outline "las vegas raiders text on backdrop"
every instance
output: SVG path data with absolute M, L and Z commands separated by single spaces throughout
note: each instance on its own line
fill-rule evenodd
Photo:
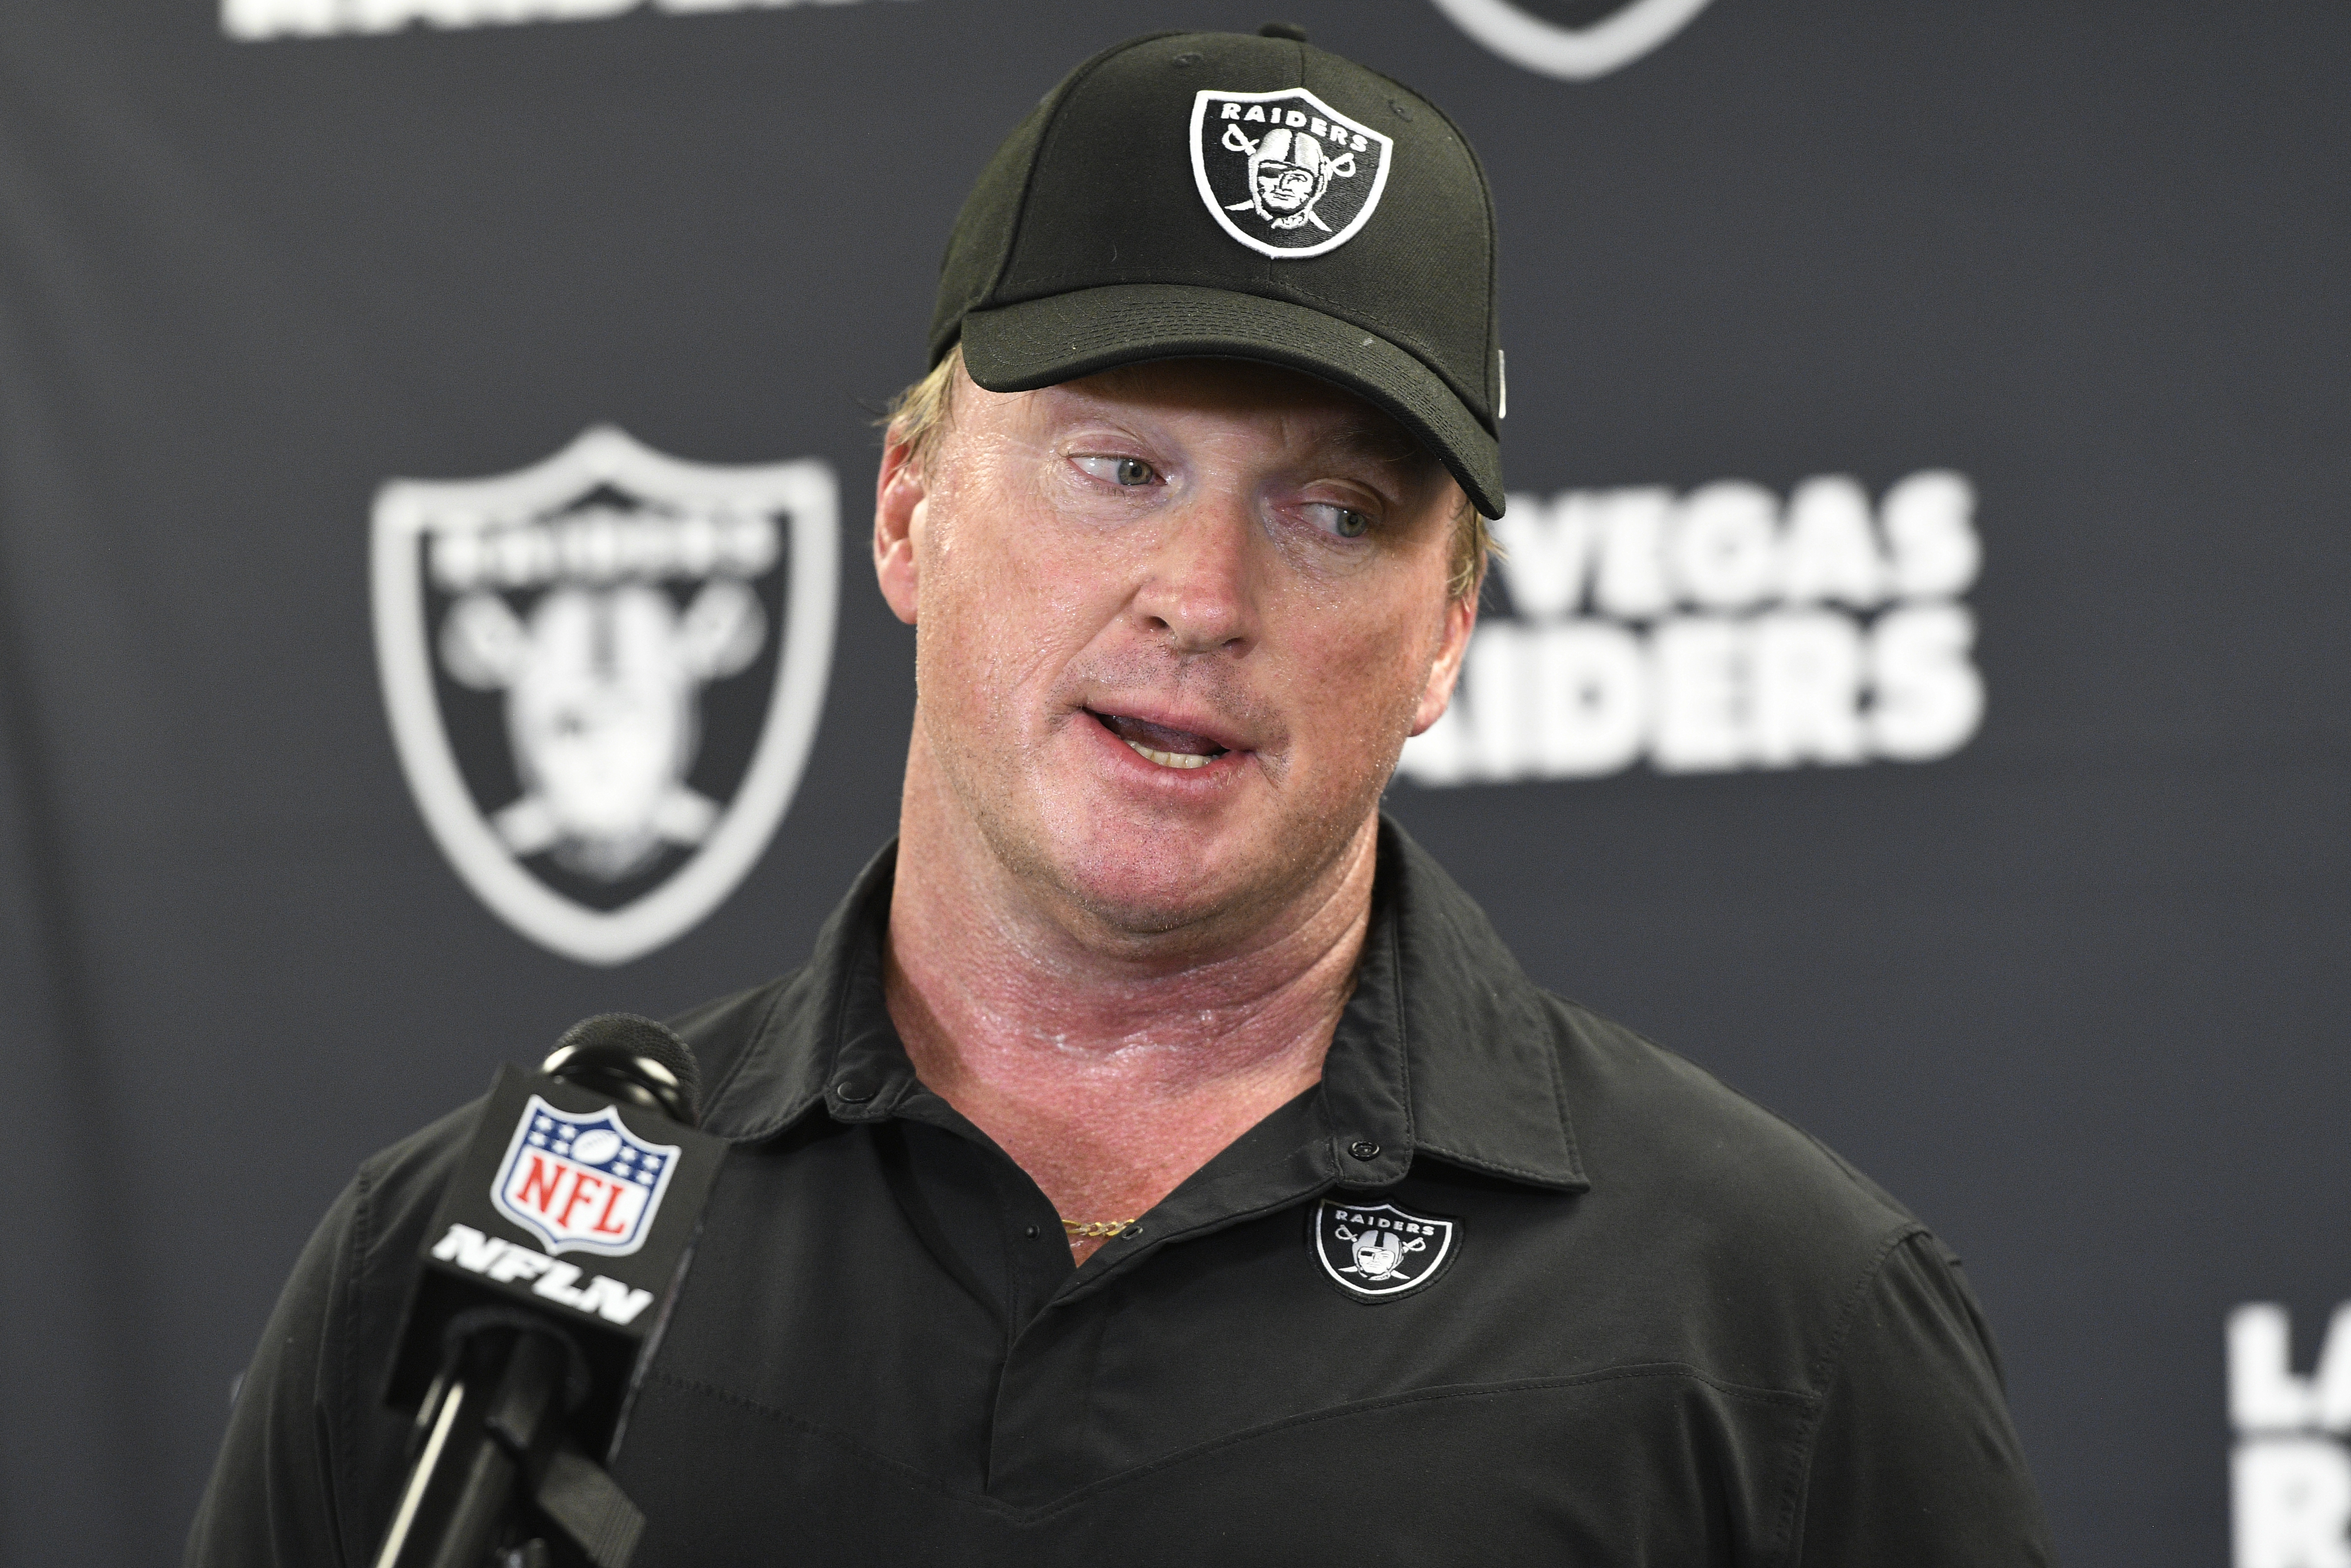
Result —
M 1659 47 L 1704 9 L 1710 0 L 1433 0 L 1439 10 L 1490 51 L 1520 68 L 1567 79 L 1588 79 L 1620 68 Z M 288 37 L 392 34 L 412 27 L 469 28 L 533 23 L 593 21 L 641 11 L 678 16 L 815 5 L 837 5 L 852 0 L 219 0 L 220 29 L 231 38 L 250 42 Z
M 1334 110 L 1311 91 L 1295 89 L 1264 94 L 1201 89 L 1196 96 L 1191 120 L 1191 160 L 1199 195 L 1218 225 L 1238 242 L 1276 259 L 1299 259 L 1325 254 L 1357 235 L 1377 209 L 1391 166 L 1394 144 L 1388 137 Z
M 596 20 L 643 9 L 676 16 L 751 9 L 775 9 L 798 4 L 842 5 L 855 0 L 220 0 L 221 29 L 231 37 L 250 42 L 272 38 L 396 33 L 412 26 L 449 28 Z
M 2231 1458 L 2232 1568 L 2351 1568 L 2351 1301 L 2335 1307 L 2306 1375 L 2296 1370 L 2289 1312 L 2282 1304 L 2252 1301 L 2231 1312 L 2226 1328 L 2228 1414 L 2237 1439 Z
M 1719 481 L 1678 496 L 1662 486 L 1513 497 L 1494 529 L 1504 549 L 1448 712 L 1403 749 L 1398 774 L 1422 786 L 1604 777 L 1644 761 L 1668 774 L 1935 759 L 1953 754 L 1978 732 L 1986 705 L 1974 656 L 1976 621 L 1962 599 L 1982 568 L 1973 486 L 1956 472 L 1915 473 L 1888 487 L 1874 509 L 1861 484 L 1843 475 L 1804 480 L 1785 499 L 1746 481 Z
M 820 461 L 739 468 L 682 463 L 604 427 L 533 468 L 486 480 L 387 484 L 376 504 L 374 593 L 381 673 L 401 758 L 428 824 L 460 876 L 491 908 L 536 942 L 586 963 L 621 963 L 674 940 L 710 913 L 757 862 L 789 801 L 812 740 L 829 672 L 838 585 L 837 484 Z

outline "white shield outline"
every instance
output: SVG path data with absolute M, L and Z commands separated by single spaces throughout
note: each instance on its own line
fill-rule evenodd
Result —
M 1450 1256 L 1451 1244 L 1459 1229 L 1458 1220 L 1411 1213 L 1388 1203 L 1371 1204 L 1343 1201 L 1324 1197 L 1317 1204 L 1311 1239 L 1317 1260 L 1330 1279 L 1353 1296 L 1372 1300 L 1393 1298 L 1415 1291 L 1434 1281 Z M 1329 1209 L 1350 1209 L 1368 1214 L 1386 1213 L 1411 1223 L 1442 1228 L 1436 1253 L 1426 1267 L 1408 1280 L 1377 1289 L 1349 1281 L 1332 1263 L 1323 1228 L 1330 1222 Z
M 664 456 L 611 425 L 593 426 L 549 460 L 507 475 L 464 481 L 391 480 L 377 492 L 372 517 L 372 605 L 380 678 L 399 758 L 429 830 L 464 882 L 491 910 L 532 941 L 580 963 L 613 967 L 650 953 L 693 929 L 729 895 L 762 855 L 797 789 L 821 715 L 833 645 L 839 586 L 839 487 L 829 465 L 815 458 L 751 467 L 704 465 Z M 503 519 L 556 507 L 605 483 L 658 500 L 768 504 L 789 512 L 789 595 L 774 685 L 761 733 L 741 786 L 704 843 L 674 874 L 632 904 L 608 912 L 587 907 L 545 886 L 514 859 L 475 803 L 457 766 L 436 702 L 417 541 L 429 525 L 467 508 Z
M 567 1252 L 584 1251 L 610 1257 L 628 1256 L 640 1250 L 650 1235 L 660 1205 L 683 1151 L 681 1146 L 660 1145 L 636 1135 L 619 1117 L 616 1107 L 609 1106 L 592 1115 L 561 1111 L 534 1093 L 525 1106 L 491 1183 L 490 1200 L 499 1214 L 537 1237 L 549 1256 L 559 1257 Z M 508 1204 L 504 1191 L 534 1118 L 542 1113 L 585 1124 L 603 1124 L 612 1129 L 635 1149 L 664 1156 L 662 1168 L 653 1183 L 632 1239 L 622 1245 L 558 1238 L 528 1211 Z
M 1589 80 L 1617 70 L 1661 47 L 1705 9 L 1711 0 L 1636 0 L 1587 27 L 1571 27 L 1532 16 L 1507 0 L 1433 0 L 1439 9 L 1466 33 L 1497 55 L 1529 70 L 1563 79 Z
M 1274 91 L 1251 93 L 1207 89 L 1197 90 L 1190 122 L 1190 157 L 1198 193 L 1207 209 L 1228 235 L 1249 248 L 1276 259 L 1303 259 L 1328 253 L 1355 236 L 1377 208 L 1395 157 L 1394 140 L 1333 110 L 1313 93 L 1301 87 Z M 1248 104 L 1299 98 L 1312 105 L 1331 123 L 1343 125 L 1379 144 L 1382 154 L 1372 189 L 1356 215 L 1341 230 L 1313 246 L 1287 248 L 1270 244 L 1244 232 L 1223 207 L 1209 182 L 1204 155 L 1203 129 L 1210 99 Z

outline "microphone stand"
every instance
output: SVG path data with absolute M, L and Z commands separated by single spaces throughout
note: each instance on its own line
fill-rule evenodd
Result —
M 560 1414 L 568 1349 L 549 1332 L 491 1323 L 459 1339 L 450 1362 L 420 1408 L 416 1428 L 421 1444 L 374 1568 L 489 1568 L 494 1550 L 507 1549 L 506 1563 L 553 1563 L 544 1541 L 505 1541 L 518 1496 L 562 1509 L 564 1484 L 549 1498 L 551 1478 L 579 1490 L 575 1467 L 587 1467 L 632 1519 L 617 1519 L 624 1542 L 584 1517 L 576 1521 L 590 1527 L 578 1543 L 599 1568 L 625 1563 L 643 1521 L 607 1477 L 569 1444 Z M 573 1464 L 553 1463 L 568 1450 Z

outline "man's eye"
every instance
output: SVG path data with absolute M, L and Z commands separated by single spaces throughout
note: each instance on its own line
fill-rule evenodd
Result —
M 1075 458 L 1076 463 L 1091 476 L 1129 487 L 1148 485 L 1159 476 L 1147 462 L 1129 456 L 1087 455 Z
M 1324 525 L 1341 538 L 1353 539 L 1362 538 L 1372 526 L 1373 518 L 1369 513 L 1325 503 L 1316 505 L 1312 509 L 1323 515 Z

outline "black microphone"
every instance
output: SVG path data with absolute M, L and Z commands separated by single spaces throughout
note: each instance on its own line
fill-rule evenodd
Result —
M 697 1132 L 699 1074 L 689 1047 L 662 1024 L 632 1015 L 606 1013 L 574 1025 L 535 1073 L 502 1067 L 470 1145 L 430 1225 L 384 1397 L 391 1406 L 415 1410 L 410 1469 L 373 1568 L 486 1568 L 493 1562 L 533 1568 L 565 1562 L 626 1568 L 645 1521 L 603 1468 L 619 1448 L 636 1388 L 686 1266 L 726 1141 Z

